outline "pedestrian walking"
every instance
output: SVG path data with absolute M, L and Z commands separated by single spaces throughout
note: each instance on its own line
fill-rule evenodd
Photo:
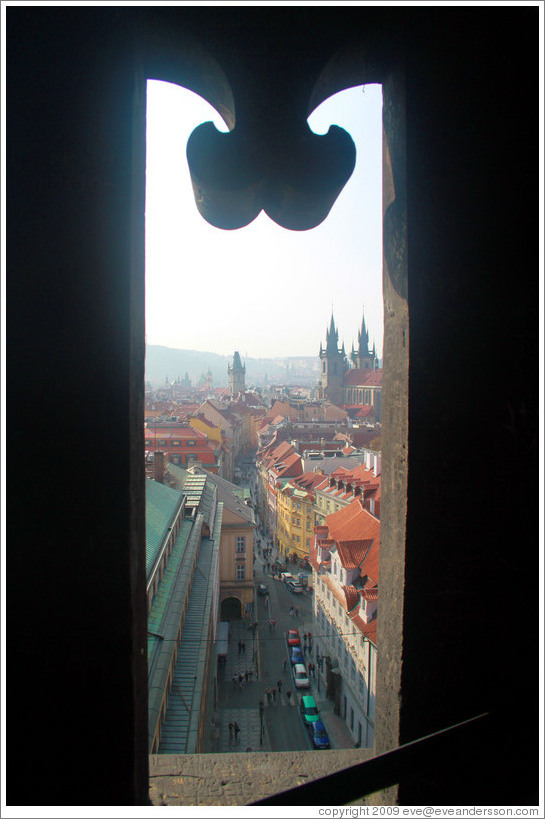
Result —
M 276 625 L 276 620 L 273 620 L 272 622 L 272 626 L 273 630 L 275 629 Z
M 247 669 L 244 673 L 245 678 L 245 682 L 247 683 L 249 678 L 249 672 Z
M 289 705 L 291 701 L 291 691 L 289 690 L 286 691 L 286 695 L 288 702 Z
M 298 617 L 299 615 L 299 608 L 297 607 L 295 607 L 295 616 Z
M 240 728 L 238 724 L 239 723 L 235 721 L 233 726 L 235 738 L 235 742 L 239 741 L 238 740 L 238 735 L 240 732 Z
M 277 704 L 276 703 L 277 687 L 275 686 L 273 686 L 272 691 L 273 703 Z
M 282 684 L 282 680 L 278 680 L 277 683 L 278 693 L 281 694 Z
M 232 676 L 233 689 L 234 688 L 236 688 L 237 682 L 237 676 L 236 674 Z
M 307 646 L 306 641 L 303 646 L 303 654 L 305 655 L 307 651 Z
M 283 672 L 285 672 L 287 667 L 287 660 L 288 659 L 284 658 L 283 663 Z
M 266 690 L 267 701 L 269 705 L 271 702 L 272 696 L 272 692 L 270 687 L 269 686 Z
M 229 741 L 232 741 L 233 737 L 233 723 L 231 722 L 230 721 L 228 726 L 229 732 Z
M 305 634 L 307 633 L 303 634 L 303 640 L 306 647 L 307 641 L 307 634 Z
M 244 640 L 242 642 L 242 653 L 245 654 L 245 652 L 246 644 Z
M 293 616 L 294 614 L 294 607 L 292 606 L 289 611 L 290 616 Z

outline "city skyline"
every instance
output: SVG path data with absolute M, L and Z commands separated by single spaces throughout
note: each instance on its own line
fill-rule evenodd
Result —
M 333 313 L 341 345 L 344 341 L 347 354 L 356 343 L 364 314 L 370 342 L 382 358 L 383 309 L 382 302 L 382 95 L 380 86 L 361 86 L 343 91 L 321 104 L 308 119 L 315 133 L 325 133 L 333 122 L 348 130 L 357 147 L 356 169 L 324 222 L 310 231 L 290 231 L 279 227 L 262 212 L 248 227 L 226 232 L 207 224 L 195 207 L 185 152 L 186 142 L 195 125 L 211 119 L 222 132 L 228 130 L 215 110 L 198 95 L 172 84 L 148 80 L 146 216 L 146 336 L 147 344 L 232 355 L 235 350 L 250 358 L 317 356 Z M 356 220 L 363 207 L 366 217 L 364 224 Z

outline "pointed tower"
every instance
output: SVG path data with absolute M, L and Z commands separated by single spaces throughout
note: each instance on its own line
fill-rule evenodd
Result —
M 232 396 L 239 392 L 245 392 L 245 375 L 246 367 L 242 365 L 241 359 L 238 351 L 235 351 L 232 365 L 228 365 L 228 376 L 229 394 Z
M 366 327 L 364 314 L 363 316 L 361 328 L 358 334 L 358 350 L 355 358 L 357 368 L 362 369 L 375 369 L 375 354 L 369 351 L 369 335 Z
M 342 404 L 343 399 L 343 383 L 344 375 L 348 367 L 343 343 L 342 348 L 339 350 L 338 331 L 335 325 L 333 314 L 332 315 L 329 329 L 326 332 L 326 344 L 325 351 L 320 344 L 321 374 L 321 395 L 336 405 Z

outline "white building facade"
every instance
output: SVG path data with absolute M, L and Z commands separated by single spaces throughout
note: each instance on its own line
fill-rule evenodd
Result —
M 380 522 L 365 509 L 360 501 L 355 501 L 348 507 L 326 518 L 326 525 L 316 527 L 314 544 L 311 553 L 314 594 L 313 630 L 316 661 L 316 671 L 319 685 L 334 702 L 334 710 L 345 721 L 356 746 L 370 748 L 374 746 L 377 652 L 378 567 Z

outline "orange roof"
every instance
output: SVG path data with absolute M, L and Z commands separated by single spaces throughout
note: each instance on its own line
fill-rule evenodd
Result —
M 357 498 L 348 505 L 326 517 L 326 524 L 328 528 L 330 537 L 337 541 L 348 540 L 360 540 L 364 538 L 374 538 L 378 536 L 380 524 L 364 508 L 359 498 Z
M 353 586 L 343 586 L 343 590 L 345 594 L 346 602 L 346 608 L 348 612 L 355 608 L 359 603 L 359 594 L 357 589 Z
M 382 386 L 382 370 L 362 369 L 352 369 L 347 372 L 344 377 L 344 386 Z
M 271 472 L 278 478 L 284 475 L 284 476 L 288 477 L 288 472 L 295 470 L 297 471 L 296 465 L 299 464 L 298 469 L 302 470 L 301 459 L 298 453 L 294 452 L 286 457 L 281 461 L 274 464 L 271 468 Z M 302 474 L 299 470 L 298 474 Z
M 378 590 L 377 586 L 372 588 L 368 588 L 362 589 L 360 593 L 362 598 L 366 600 L 375 601 L 373 600 L 378 600 Z
M 336 544 L 337 551 L 342 565 L 347 569 L 354 569 L 360 567 L 369 551 L 374 540 L 357 540 L 355 541 L 341 541 Z
M 326 524 L 329 530 L 329 537 L 334 539 L 337 544 L 340 558 L 344 548 L 343 543 L 347 541 L 357 542 L 366 541 L 373 541 L 366 554 L 362 556 L 363 563 L 358 563 L 361 575 L 370 577 L 374 584 L 378 584 L 379 572 L 380 521 L 366 509 L 359 498 L 353 501 L 349 505 L 326 517 Z M 357 550 L 353 560 L 358 558 L 361 552 Z
M 364 405 L 356 415 L 356 417 L 363 418 L 368 417 L 366 416 L 374 415 L 375 410 L 374 409 L 371 405 Z

